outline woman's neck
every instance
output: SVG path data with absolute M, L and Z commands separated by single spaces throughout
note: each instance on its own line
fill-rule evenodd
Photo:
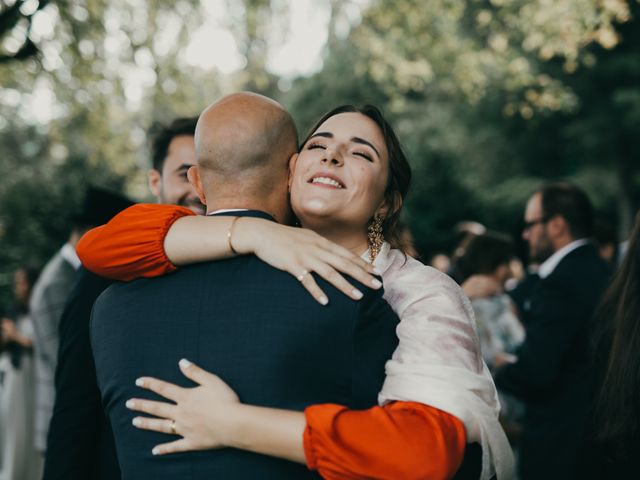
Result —
M 368 241 L 367 234 L 359 230 L 355 230 L 347 228 L 343 225 L 337 226 L 333 225 L 329 226 L 314 226 L 314 228 L 304 225 L 302 226 L 313 230 L 320 235 L 347 249 L 357 256 L 363 255 L 368 250 Z

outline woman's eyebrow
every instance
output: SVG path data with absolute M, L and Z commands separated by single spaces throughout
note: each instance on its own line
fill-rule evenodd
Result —
M 330 132 L 317 132 L 309 137 L 309 140 L 316 137 L 332 138 L 335 136 Z

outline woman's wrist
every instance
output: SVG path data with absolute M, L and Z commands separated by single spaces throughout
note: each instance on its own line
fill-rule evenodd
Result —
M 251 423 L 248 417 L 247 405 L 240 403 L 225 405 L 224 418 L 222 428 L 222 443 L 226 446 L 232 448 L 245 449 L 249 449 L 251 445 Z M 221 425 L 216 426 L 220 427 Z
M 238 255 L 252 254 L 255 253 L 256 247 L 256 241 L 259 236 L 258 232 L 261 224 L 267 220 L 265 220 L 249 217 L 239 217 L 235 222 L 229 240 L 235 251 Z
M 284 410 L 236 403 L 232 405 L 225 405 L 222 439 L 224 444 L 229 447 L 281 458 L 304 464 L 306 463 L 303 445 L 303 434 L 307 423 L 303 412 Z

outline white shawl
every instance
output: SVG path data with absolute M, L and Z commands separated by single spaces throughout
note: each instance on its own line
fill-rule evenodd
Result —
M 407 256 L 385 243 L 374 263 L 382 274 L 385 291 L 384 298 L 401 319 L 397 329 L 399 344 L 386 366 L 386 379 L 378 398 L 381 405 L 391 401 L 414 401 L 435 407 L 456 417 L 464 423 L 468 443 L 478 442 L 483 449 L 481 480 L 487 480 L 495 473 L 499 480 L 513 478 L 513 454 L 505 434 L 498 420 L 500 405 L 493 380 L 482 358 L 472 309 L 469 301 L 461 289 L 450 277 Z M 362 258 L 369 258 L 366 252 Z

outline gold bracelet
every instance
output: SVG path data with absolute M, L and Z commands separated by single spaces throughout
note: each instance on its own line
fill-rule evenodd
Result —
M 227 233 L 228 246 L 233 255 L 238 255 L 238 253 L 235 249 L 232 244 L 232 235 L 234 227 L 236 223 L 239 219 L 241 217 L 234 217 L 234 218 L 231 223 Z

